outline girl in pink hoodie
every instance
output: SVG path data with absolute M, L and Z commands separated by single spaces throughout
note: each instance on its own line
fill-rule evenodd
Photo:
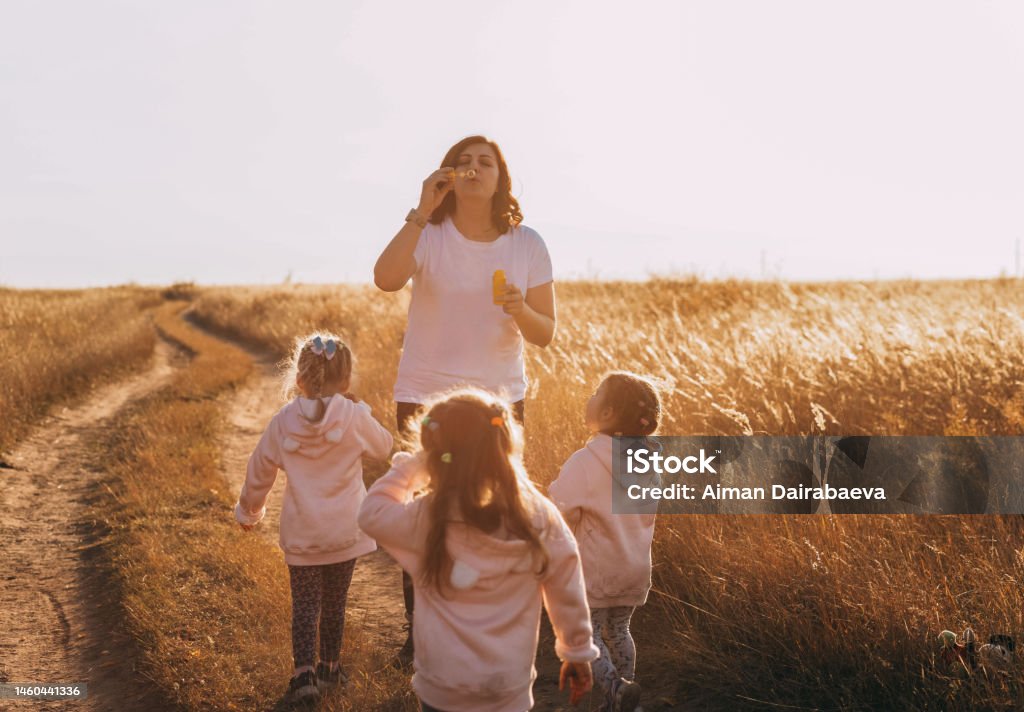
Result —
M 285 379 L 291 391 L 301 392 L 274 415 L 249 460 L 245 482 L 235 507 L 235 518 L 246 531 L 253 528 L 266 514 L 266 501 L 280 468 L 287 472 L 280 519 L 280 543 L 289 572 L 292 597 L 292 633 L 294 668 L 287 695 L 299 700 L 319 696 L 319 688 L 343 684 L 347 677 L 339 662 L 347 594 L 357 557 L 377 550 L 376 543 L 357 526 L 357 513 L 366 493 L 362 477 L 361 457 L 365 454 L 380 461 L 387 458 L 394 442 L 389 432 L 374 419 L 368 405 L 347 392 L 352 376 L 352 355 L 348 347 L 332 334 L 319 333 L 298 340 Z M 320 635 L 319 662 L 314 670 L 318 626 Z
M 613 490 L 621 485 L 612 476 L 612 435 L 645 437 L 655 433 L 660 413 L 659 395 L 653 384 L 642 376 L 626 372 L 613 372 L 606 375 L 586 406 L 585 420 L 593 435 L 585 447 L 571 455 L 548 491 L 578 540 L 591 613 L 595 641 L 601 653 L 594 665 L 595 686 L 605 698 L 601 710 L 631 712 L 639 705 L 640 687 L 635 681 L 635 645 L 629 630 L 629 622 L 636 607 L 645 604 L 651 585 L 651 550 L 655 521 L 655 513 L 612 513 Z
M 359 524 L 412 575 L 416 602 L 412 685 L 425 711 L 466 712 L 524 712 L 533 706 L 532 688 L 542 602 L 546 608 L 556 637 L 555 650 L 562 662 L 560 690 L 568 680 L 574 705 L 591 686 L 590 662 L 596 655 L 577 544 L 555 506 L 532 485 L 521 463 L 521 427 L 511 419 L 509 406 L 482 390 L 464 388 L 432 404 L 418 427 L 421 451 L 395 454 L 390 471 L 372 485 L 359 513 Z

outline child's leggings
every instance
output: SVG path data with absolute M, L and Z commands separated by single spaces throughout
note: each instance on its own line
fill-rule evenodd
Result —
M 620 677 L 633 681 L 635 673 L 635 645 L 629 629 L 629 623 L 635 607 L 611 607 L 609 608 L 596 608 L 591 610 L 594 643 L 600 649 L 600 657 L 592 662 L 592 668 L 595 687 L 607 698 L 613 682 Z
M 319 625 L 319 660 L 325 662 L 339 661 L 343 633 L 346 602 L 356 560 L 352 560 L 326 565 L 288 566 L 292 598 L 292 639 L 294 664 L 296 668 L 314 665 L 318 630 Z

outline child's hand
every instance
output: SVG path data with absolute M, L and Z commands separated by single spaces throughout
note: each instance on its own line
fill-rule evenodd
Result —
M 504 313 L 514 316 L 522 313 L 524 306 L 524 299 L 521 290 L 514 284 L 509 283 L 505 286 L 503 309 Z
M 239 525 L 242 529 L 246 531 L 250 531 L 253 529 L 255 525 L 240 523 L 239 524 Z
M 568 679 L 570 686 L 570 697 L 569 701 L 571 705 L 577 705 L 584 695 L 591 690 L 593 681 L 590 662 L 575 663 L 567 661 L 563 661 L 559 677 L 559 690 L 563 690 Z
M 426 451 L 420 450 L 413 454 L 406 465 L 412 471 L 412 476 L 409 482 L 409 487 L 414 493 L 422 490 L 429 486 L 430 482 L 430 475 L 427 466 L 427 455 Z

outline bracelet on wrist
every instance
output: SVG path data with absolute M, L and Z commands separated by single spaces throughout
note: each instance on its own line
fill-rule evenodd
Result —
M 419 212 L 417 208 L 414 208 L 410 210 L 405 219 L 408 222 L 413 222 L 421 228 L 425 228 L 429 219 Z

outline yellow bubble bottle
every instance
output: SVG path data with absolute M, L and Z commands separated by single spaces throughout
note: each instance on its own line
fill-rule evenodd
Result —
M 506 286 L 506 278 L 504 270 L 499 269 L 494 272 L 492 280 L 492 285 L 493 303 L 497 305 L 504 305 L 504 294 Z

